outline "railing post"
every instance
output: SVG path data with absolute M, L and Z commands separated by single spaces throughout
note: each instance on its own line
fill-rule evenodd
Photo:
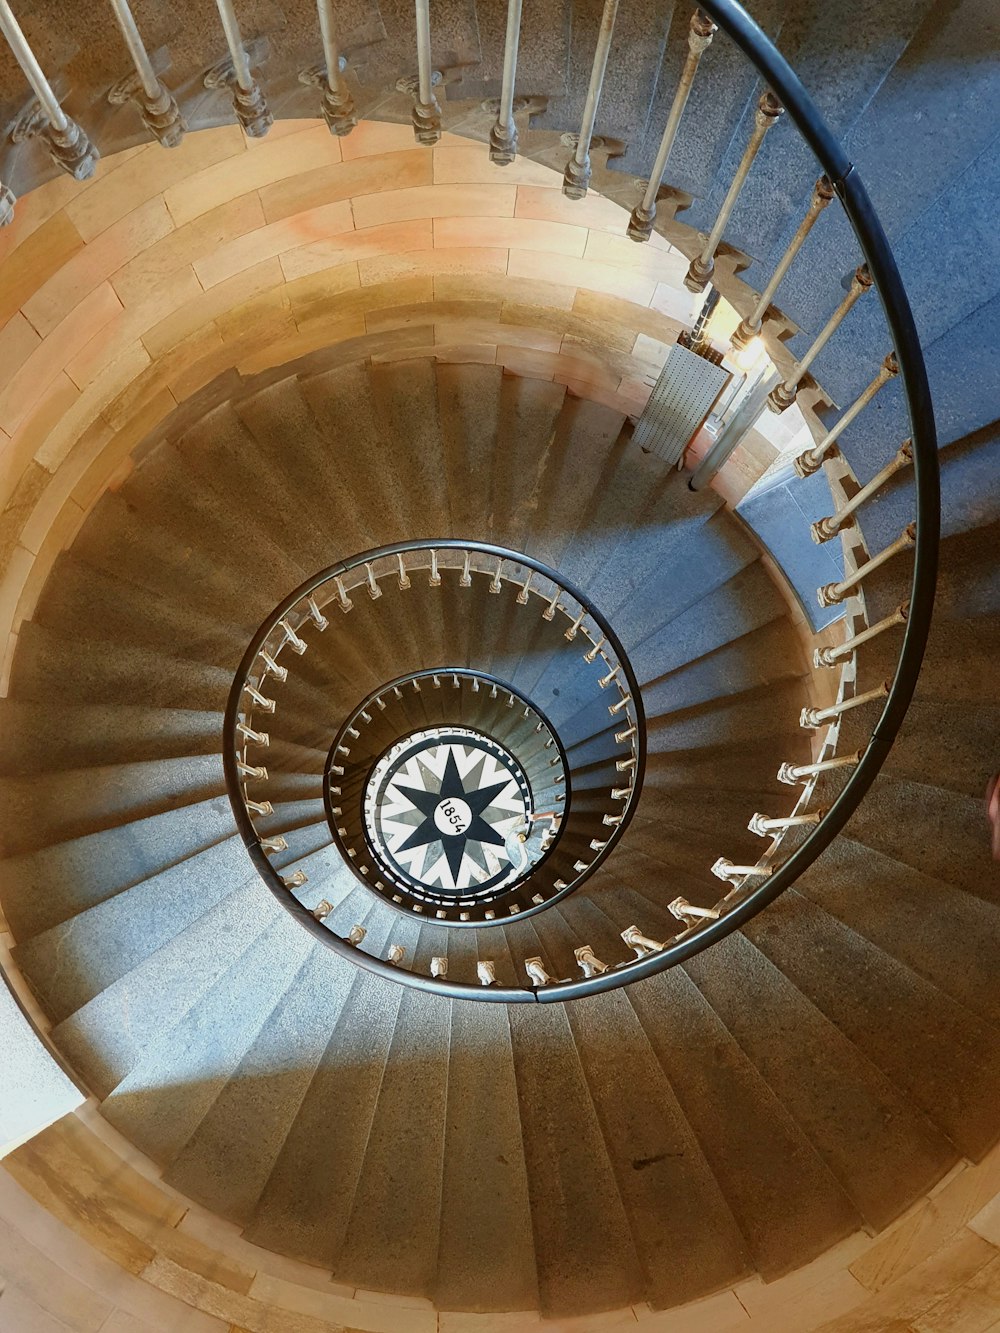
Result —
M 741 321 L 732 335 L 731 344 L 735 350 L 742 350 L 760 333 L 763 319 L 779 286 L 820 214 L 834 197 L 834 188 L 826 176 L 821 176 L 816 184 L 808 210 L 749 317 Z
M 572 199 L 586 198 L 591 177 L 590 149 L 597 112 L 611 46 L 618 5 L 618 0 L 605 0 L 581 125 L 574 152 L 565 169 L 563 183 L 563 194 Z
M 317 0 L 319 26 L 322 40 L 326 76 L 322 104 L 322 114 L 331 133 L 338 136 L 347 136 L 357 125 L 356 111 L 352 97 L 342 78 L 340 49 L 336 36 L 335 22 L 331 0 Z
M 40 132 L 46 140 L 50 156 L 59 167 L 78 180 L 87 179 L 92 175 L 100 155 L 82 128 L 65 114 L 20 28 L 7 0 L 0 0 L 0 28 L 16 60 L 32 89 L 40 107 L 40 119 L 33 118 L 24 133 Z M 6 201 L 9 208 L 13 196 Z
M 115 17 L 135 69 L 135 75 L 117 85 L 109 95 L 109 100 L 119 105 L 131 99 L 137 103 L 143 124 L 164 147 L 174 147 L 180 144 L 187 129 L 175 98 L 156 73 L 148 54 L 127 0 L 111 0 Z
M 822 518 L 811 524 L 811 535 L 816 544 L 822 544 L 836 536 L 840 531 L 850 523 L 856 510 L 897 472 L 912 463 L 912 440 L 907 440 L 902 445 L 894 458 L 843 506 L 833 515 Z
M 916 523 L 911 523 L 903 531 L 899 538 L 862 566 L 851 576 L 839 582 L 827 584 L 818 589 L 817 594 L 819 605 L 825 608 L 843 601 L 856 590 L 865 578 L 901 551 L 913 546 L 916 538 Z
M 878 374 L 853 404 L 814 447 L 805 451 L 792 462 L 798 476 L 805 478 L 817 471 L 827 457 L 831 455 L 835 444 L 840 435 L 874 397 L 884 384 L 898 373 L 898 364 L 894 353 L 890 352 L 885 358 Z
M 416 96 L 412 113 L 412 123 L 416 141 L 425 146 L 431 146 L 441 139 L 441 109 L 433 91 L 433 76 L 429 0 L 415 0 L 416 39 L 418 72 Z
M 642 201 L 633 209 L 627 231 L 628 236 L 635 242 L 647 241 L 652 233 L 656 212 L 656 202 L 679 126 L 702 55 L 711 43 L 717 26 L 700 8 L 696 8 L 690 20 L 688 35 L 688 51 L 658 151 Z
M 856 270 L 849 290 L 828 321 L 796 367 L 792 377 L 775 387 L 768 400 L 768 405 L 773 412 L 780 414 L 795 402 L 798 389 L 813 362 L 861 296 L 872 287 L 872 278 L 867 265 L 863 264 Z
M 712 229 L 700 253 L 691 260 L 684 282 L 685 288 L 696 293 L 703 291 L 714 271 L 715 255 L 726 225 L 738 199 L 753 162 L 759 151 L 767 132 L 777 121 L 784 109 L 772 92 L 766 91 L 759 99 L 751 135 Z
M 232 0 L 215 0 L 226 38 L 232 64 L 233 104 L 237 119 L 247 135 L 251 137 L 263 137 L 271 127 L 273 119 L 260 85 L 253 77 L 247 52 L 245 48 Z
M 497 119 L 490 132 L 489 147 L 490 160 L 495 164 L 503 166 L 511 164 L 516 158 L 518 143 L 517 131 L 513 116 L 514 92 L 522 10 L 522 0 L 508 0 L 508 5 L 501 93 Z

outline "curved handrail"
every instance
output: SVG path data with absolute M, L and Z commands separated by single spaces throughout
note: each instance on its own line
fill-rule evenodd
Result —
M 641 791 L 646 759 L 646 727 L 640 687 L 620 639 L 588 596 L 572 582 L 529 555 L 485 542 L 451 538 L 447 539 L 415 539 L 368 550 L 319 571 L 293 590 L 276 606 L 254 634 L 235 673 L 226 708 L 223 727 L 223 760 L 225 781 L 237 828 L 256 870 L 282 906 L 327 947 L 365 969 L 404 984 L 454 998 L 473 998 L 493 1003 L 534 1001 L 539 993 L 536 989 L 473 985 L 411 972 L 371 955 L 333 934 L 302 904 L 290 894 L 281 877 L 268 858 L 240 793 L 242 782 L 238 767 L 237 731 L 245 685 L 252 674 L 251 668 L 280 622 L 321 587 L 377 560 L 413 552 L 470 552 L 517 565 L 543 577 L 574 600 L 596 624 L 620 666 L 636 721 L 634 792 Z M 633 797 L 607 848 L 597 854 L 588 868 L 588 875 L 602 862 L 628 826 L 637 803 Z M 548 897 L 547 906 L 559 900 L 582 882 L 582 878 Z
M 884 706 L 862 757 L 834 803 L 814 830 L 778 869 L 723 916 L 666 946 L 663 950 L 599 976 L 547 986 L 537 991 L 540 1002 L 565 1001 L 602 992 L 665 971 L 731 934 L 784 892 L 840 833 L 874 781 L 901 726 L 914 692 L 929 632 L 934 600 L 940 530 L 940 490 L 936 430 L 927 374 L 910 306 L 888 241 L 857 169 L 828 127 L 790 64 L 736 0 L 699 0 L 702 7 L 751 60 L 782 103 L 832 183 L 854 231 L 880 297 L 894 345 L 911 421 L 917 508 L 916 539 L 909 608 L 900 655 Z
M 586 979 L 547 983 L 534 989 L 475 986 L 403 971 L 356 950 L 324 929 L 307 910 L 278 888 L 284 905 L 329 946 L 372 971 L 436 994 L 492 1002 L 562 1002 L 614 989 L 673 967 L 732 933 L 781 895 L 840 833 L 874 781 L 899 730 L 913 695 L 928 635 L 933 606 L 940 530 L 940 502 L 936 433 L 927 376 L 909 303 L 888 242 L 858 171 L 825 122 L 793 69 L 737 0 L 702 0 L 702 7 L 751 61 L 807 142 L 845 210 L 880 298 L 895 352 L 910 418 L 917 511 L 914 563 L 903 642 L 881 714 L 848 781 L 812 831 L 782 865 L 715 920 L 691 928 L 656 951 Z M 322 582 L 380 554 L 371 552 L 317 574 L 282 603 L 267 627 L 253 638 L 236 679 L 241 679 L 277 621 Z M 273 889 L 277 876 L 260 847 L 248 817 L 242 820 L 237 808 L 237 821 L 255 864 Z M 226 712 L 226 777 L 231 789 L 235 776 L 236 693 Z M 381 551 L 457 547 L 494 555 L 500 550 L 484 543 L 411 541 Z M 506 553 L 526 568 L 545 569 L 521 554 Z M 582 593 L 555 577 L 582 606 L 589 606 Z M 608 641 L 624 663 L 622 646 L 609 633 Z M 637 786 L 641 783 L 644 748 L 637 769 Z M 636 687 L 632 693 L 641 717 L 641 698 Z

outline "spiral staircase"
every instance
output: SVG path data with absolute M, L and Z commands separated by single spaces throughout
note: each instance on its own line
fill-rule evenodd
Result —
M 730 0 L 672 13 L 583 6 L 510 8 L 522 36 L 516 88 L 504 16 L 450 1 L 411 7 L 326 7 L 236 16 L 219 0 L 224 26 L 136 7 L 135 77 L 121 80 L 119 30 L 101 6 L 88 50 L 59 54 L 65 24 L 42 3 L 22 17 L 44 63 L 72 84 L 62 127 L 41 94 L 0 174 L 12 188 L 11 288 L 34 232 L 17 229 L 50 160 L 87 180 L 96 144 L 127 157 L 139 128 L 184 155 L 203 128 L 236 115 L 251 140 L 278 118 L 320 114 L 346 145 L 370 120 L 411 127 L 427 154 L 445 131 L 478 144 L 484 173 L 532 169 L 554 219 L 602 194 L 621 230 L 653 252 L 661 311 L 714 288 L 735 317 L 723 341 L 767 350 L 772 410 L 801 412 L 806 438 L 793 481 L 728 506 L 736 458 L 707 490 L 636 439 L 635 365 L 622 359 L 616 390 L 483 354 L 483 321 L 444 356 L 412 340 L 399 351 L 341 313 L 337 336 L 310 328 L 269 358 L 265 325 L 210 353 L 186 390 L 126 386 L 103 425 L 130 420 L 118 455 L 63 531 L 30 538 L 29 612 L 15 616 L 3 724 L 0 901 L 14 945 L 7 971 L 46 1046 L 89 1097 L 91 1131 L 173 1202 L 227 1227 L 243 1247 L 334 1287 L 402 1301 L 387 1317 L 220 1305 L 156 1267 L 155 1283 L 179 1299 L 172 1315 L 110 1314 L 108 1329 L 201 1328 L 397 1328 L 431 1310 L 435 1328 L 617 1327 L 621 1315 L 678 1329 L 738 1327 L 703 1302 L 760 1280 L 778 1288 L 834 1249 L 887 1229 L 992 1150 L 1000 1134 L 997 878 L 978 802 L 995 760 L 998 629 L 996 430 L 985 385 L 951 376 L 940 345 L 987 335 L 995 293 L 912 281 L 927 188 L 869 177 L 917 306 L 919 340 L 888 244 L 851 161 L 881 163 L 870 123 L 908 125 L 906 63 L 957 38 L 925 4 L 893 6 L 877 37 L 855 28 L 848 68 L 826 69 L 831 19 L 804 6 L 752 6 L 818 97 L 826 124 L 771 46 Z M 101 1216 L 118 1168 L 98 1172 L 79 1133 L 54 1127 L 6 1159 L 13 1180 L 62 1219 Z M 759 1328 L 946 1330 L 938 1289 L 906 1313 L 763 1315 Z M 0 1329 L 104 1328 L 105 1314 L 18 1305 L 18 1272 L 1 1267 Z M 814 636 L 798 604 L 819 548 L 839 550 L 818 601 L 844 617 Z M 937 454 L 920 341 L 940 407 L 943 529 L 937 550 Z M 75 429 L 72 406 L 38 413 L 45 443 Z M 204 262 L 228 278 L 227 238 L 203 226 Z M 14 64 L 0 66 L 0 95 L 13 118 L 24 83 Z M 44 522 L 18 492 L 7 512 L 28 531 Z M 994 282 L 993 250 L 985 239 L 978 281 Z M 779 504 L 802 486 L 795 531 Z M 217 186 L 195 168 L 185 199 Z M 479 280 L 467 249 L 455 286 Z

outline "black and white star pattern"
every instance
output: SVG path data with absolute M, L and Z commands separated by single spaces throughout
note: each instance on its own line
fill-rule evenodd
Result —
M 509 852 L 510 839 L 526 824 L 530 802 L 527 785 L 515 760 L 500 745 L 484 736 L 455 730 L 447 734 L 427 733 L 412 737 L 387 766 L 378 765 L 370 780 L 367 819 L 369 833 L 397 875 L 424 888 L 458 894 L 494 887 L 517 874 L 524 859 Z

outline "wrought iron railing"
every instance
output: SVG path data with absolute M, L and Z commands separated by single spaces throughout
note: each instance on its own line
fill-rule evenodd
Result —
M 832 345 L 844 321 L 859 302 L 881 300 L 891 350 L 865 390 L 796 462 L 800 476 L 824 467 L 838 506 L 812 527 L 817 542 L 839 537 L 844 548 L 845 577 L 818 590 L 823 605 L 845 605 L 844 643 L 817 650 L 816 667 L 840 672 L 835 701 L 829 707 L 804 709 L 801 724 L 823 734 L 811 764 L 783 764 L 780 779 L 802 791 L 788 814 L 753 813 L 751 827 L 771 842 L 753 865 L 735 865 L 722 856 L 713 868 L 729 888 L 714 904 L 670 903 L 682 930 L 662 943 L 631 927 L 621 935 L 637 957 L 605 967 L 585 944 L 576 952 L 583 978 L 553 981 L 540 959 L 524 960 L 531 988 L 457 984 L 438 968 L 433 976 L 405 973 L 338 940 L 301 904 L 293 905 L 256 829 L 245 782 L 264 767 L 252 756 L 263 730 L 256 721 L 270 701 L 265 686 L 286 671 L 283 660 L 350 603 L 351 591 L 376 592 L 386 553 L 377 551 L 326 571 L 292 594 L 255 637 L 240 670 L 226 719 L 225 762 L 240 828 L 254 862 L 268 883 L 321 939 L 377 971 L 440 993 L 494 1000 L 565 1000 L 616 987 L 675 966 L 738 928 L 785 891 L 836 837 L 873 783 L 905 716 L 917 680 L 932 612 L 939 531 L 939 496 L 935 431 L 928 381 L 910 308 L 889 244 L 856 168 L 819 113 L 794 71 L 737 0 L 706 0 L 691 18 L 689 52 L 641 202 L 633 211 L 627 233 L 640 243 L 665 222 L 656 216 L 658 200 L 679 195 L 669 187 L 671 155 L 702 56 L 719 28 L 754 65 L 764 85 L 750 135 L 719 210 L 707 233 L 670 219 L 670 238 L 690 259 L 685 283 L 693 292 L 722 286 L 742 317 L 733 346 L 768 334 L 768 311 L 823 211 L 836 199 L 857 238 L 860 261 L 848 288 L 807 350 L 794 362 L 774 337 L 767 344 L 781 371 L 768 400 L 773 411 L 787 410 Z M 821 175 L 803 219 L 761 294 L 716 264 L 729 221 L 763 144 L 781 122 L 793 125 L 811 150 Z M 633 808 L 642 781 L 643 737 L 641 697 L 621 647 L 580 593 L 564 590 L 575 601 L 567 632 L 584 633 L 608 663 L 608 683 L 618 690 L 623 734 L 633 743 L 622 819 L 587 868 L 606 858 Z M 5 0 L 0 0 L 0 26 L 38 101 L 37 112 L 22 132 L 42 134 L 58 166 L 80 178 L 92 173 L 98 152 L 82 129 L 66 116 Z M 898 377 L 909 412 L 909 429 L 896 457 L 863 487 L 855 486 L 837 445 L 885 385 Z M 434 578 L 442 573 L 437 553 L 461 551 L 460 565 L 446 567 L 458 578 L 467 554 L 468 569 L 503 586 L 515 564 L 540 580 L 523 584 L 526 597 L 548 587 L 552 612 L 565 615 L 557 576 L 524 557 L 475 543 L 413 543 L 393 549 L 401 583 L 421 552 Z M 582 118 L 566 167 L 564 190 L 571 199 L 586 195 L 605 68 L 613 58 L 617 0 L 606 0 Z M 242 39 L 232 0 L 216 0 L 230 55 L 217 80 L 232 91 L 236 115 L 250 134 L 266 134 L 271 116 Z M 132 91 L 148 128 L 168 145 L 180 139 L 184 124 L 146 54 L 125 0 L 115 0 L 115 11 L 139 80 Z M 882 550 L 868 550 L 857 519 L 865 503 L 905 469 L 912 469 L 916 515 Z M 426 0 L 415 0 L 418 78 L 412 84 L 414 130 L 419 143 L 435 143 L 443 124 L 431 60 L 431 16 Z M 348 133 L 355 122 L 328 0 L 318 0 L 324 59 L 319 78 L 327 122 L 334 133 Z M 514 97 L 521 6 L 509 0 L 501 98 L 490 138 L 493 161 L 509 163 L 519 149 Z M 880 617 L 870 613 L 871 592 L 912 550 L 913 566 L 908 595 Z M 899 629 L 903 639 L 894 667 L 866 680 L 868 653 L 881 664 L 885 642 Z M 0 223 L 9 219 L 13 197 L 0 185 Z M 534 151 L 529 130 L 519 147 L 530 156 Z

